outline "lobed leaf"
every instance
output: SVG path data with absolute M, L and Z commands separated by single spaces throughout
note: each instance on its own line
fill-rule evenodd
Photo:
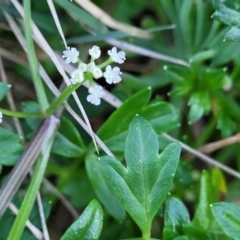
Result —
M 160 206 L 166 197 L 172 183 L 177 166 L 180 153 L 180 143 L 171 143 L 159 156 L 158 152 L 159 146 L 157 136 L 149 122 L 139 116 L 136 116 L 130 125 L 125 148 L 125 157 L 127 165 L 126 169 L 117 159 L 108 156 L 99 158 L 104 167 L 107 176 L 117 196 L 122 204 L 133 219 L 137 224 L 143 233 L 149 230 L 153 219 Z

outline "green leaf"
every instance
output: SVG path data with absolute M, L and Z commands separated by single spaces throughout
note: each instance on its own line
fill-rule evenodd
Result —
M 129 36 L 129 34 L 119 31 L 109 31 L 109 32 L 96 35 L 85 35 L 78 37 L 74 37 L 67 39 L 67 43 L 72 44 L 81 43 L 86 44 L 84 43 L 89 43 L 102 41 L 106 41 L 106 40 L 114 38 L 115 39 L 120 39 L 125 38 Z
M 125 239 L 120 239 L 123 240 L 145 240 L 147 239 L 145 238 L 129 238 Z M 147 240 L 158 240 L 160 239 L 153 238 L 148 238 Z
M 240 27 L 232 27 L 229 31 L 225 36 L 225 40 L 236 42 L 240 41 Z
M 204 229 L 200 227 L 196 227 L 196 226 L 189 224 L 191 225 L 184 225 L 183 228 L 185 235 L 189 237 L 189 239 L 204 240 L 211 240 L 215 239 L 220 240 L 230 240 L 223 231 L 219 230 Z M 203 222 L 205 220 L 204 218 Z
M 217 10 L 212 16 L 213 18 L 226 24 L 230 26 L 231 26 L 231 28 L 227 33 L 225 36 L 225 40 L 234 41 L 240 41 L 240 13 L 234 9 L 232 8 L 235 6 L 230 3 L 230 6 L 227 5 L 227 3 L 223 3 L 222 1 L 218 0 L 214 0 L 213 3 Z
M 127 134 L 127 130 L 123 132 L 104 141 L 105 143 L 111 151 L 116 152 L 123 152 L 125 147 L 125 142 Z
M 226 1 L 218 0 L 213 0 L 213 3 L 215 7 L 217 10 L 212 16 L 213 18 L 226 24 L 232 26 L 240 26 L 240 21 L 239 23 L 240 17 L 240 13 L 234 9 L 232 7 L 234 6 L 229 6 L 229 7 L 224 3 L 222 3 Z
M 0 82 L 0 101 L 2 101 L 2 100 L 10 89 L 11 87 L 12 86 L 8 84 L 3 82 Z
M 121 221 L 125 219 L 126 215 L 126 213 L 124 209 L 116 196 L 116 195 L 111 186 L 105 174 L 103 167 L 100 163 L 96 155 L 88 155 L 86 161 L 86 167 L 89 178 L 93 188 L 96 194 L 101 202 L 105 207 L 107 210 L 116 220 Z
M 216 168 L 215 167 L 212 171 L 212 182 L 213 186 L 217 191 L 218 196 L 225 196 L 227 192 L 227 185 L 226 180 L 224 176 L 224 175 L 220 169 Z
M 3 215 L 0 220 L 0 239 L 6 239 L 6 237 L 9 233 L 13 224 L 15 217 L 16 217 L 14 213 L 9 209 L 7 209 Z M 38 206 L 35 204 L 29 217 L 30 222 L 36 227 L 40 229 L 41 229 L 41 219 L 40 219 Z M 25 228 L 21 239 L 24 240 L 24 239 L 31 240 L 36 240 L 36 237 L 32 234 L 28 228 Z M 43 208 L 45 220 L 48 217 L 51 209 L 51 205 L 48 200 L 48 202 L 43 201 Z M 12 201 L 17 208 L 19 208 L 21 204 L 22 200 L 19 195 L 18 193 L 17 193 Z
M 41 110 L 39 104 L 37 102 L 29 101 L 28 102 L 24 102 L 22 106 L 22 111 L 26 113 L 39 113 Z M 38 127 L 40 124 L 41 120 L 39 119 L 32 118 L 29 118 L 25 119 L 25 120 L 30 128 L 31 128 L 31 130 L 35 131 Z
M 150 122 L 155 131 L 157 132 L 170 130 L 178 126 L 178 119 L 175 108 L 170 104 L 162 101 L 154 103 L 148 106 L 139 113 L 139 115 L 140 115 Z
M 0 4 L 0 8 L 1 12 L 0 13 L 4 11 L 5 11 L 12 15 L 13 16 L 20 17 L 20 15 L 14 6 L 12 5 L 1 3 Z
M 135 115 L 145 107 L 149 101 L 151 96 L 151 90 L 152 89 L 148 88 L 137 93 L 126 100 L 108 119 L 101 127 L 98 131 L 98 136 L 103 140 L 105 140 L 120 133 L 128 129 L 129 124 Z
M 15 164 L 22 153 L 23 152 L 23 148 L 21 144 L 20 143 L 21 137 L 16 134 L 8 130 L 4 129 L 0 127 L 0 137 L 1 141 L 0 156 L 0 164 L 9 166 L 13 166 Z
M 192 20 L 191 15 L 191 11 L 194 5 L 193 2 L 193 0 L 189 0 L 187 1 L 183 1 L 181 5 L 181 8 L 179 14 L 179 26 L 181 30 L 182 36 L 186 51 L 190 53 L 192 48 L 192 43 L 194 24 L 195 24 Z
M 218 199 L 217 189 L 214 188 L 212 184 L 212 180 L 209 172 L 205 171 L 202 174 L 201 179 L 201 183 L 199 201 L 194 217 L 192 222 L 194 226 L 199 227 L 203 229 L 209 229 L 211 226 L 213 219 L 212 212 L 211 214 L 210 204 L 217 201 Z
M 215 219 L 222 228 L 225 233 L 230 237 L 236 240 L 240 240 L 240 206 L 236 204 L 232 203 L 222 202 L 220 203 L 216 203 L 212 205 L 211 206 L 212 212 L 215 218 Z
M 82 208 L 88 204 L 95 196 L 91 184 L 87 175 L 84 169 L 79 169 L 74 166 L 74 169 L 69 168 L 63 172 L 61 167 L 58 172 L 62 172 L 63 177 L 58 178 L 63 180 L 59 183 L 59 188 L 62 193 L 67 196 L 71 203 L 75 208 Z M 85 194 L 80 194 L 83 193 Z
M 173 240 L 191 240 L 186 236 L 179 236 L 172 239 Z
M 61 238 L 61 240 L 97 240 L 99 237 L 102 229 L 103 221 L 103 213 L 101 205 L 99 204 L 97 200 L 92 200 L 86 208 L 81 215 L 67 230 Z
M 107 32 L 107 28 L 97 19 L 95 18 L 84 10 L 78 5 L 74 3 L 67 0 L 53 0 L 69 13 L 69 15 L 73 16 L 75 19 L 80 21 L 87 26 L 93 30 L 97 33 L 102 33 Z
M 185 68 L 177 66 L 173 66 L 175 67 L 165 65 L 164 67 L 164 71 L 165 71 L 170 81 L 174 84 L 181 84 L 184 80 L 184 75 L 186 75 L 187 70 Z
M 206 91 L 204 92 L 197 92 L 193 93 L 188 103 L 189 106 L 190 104 L 190 111 L 188 116 L 188 120 L 190 124 L 197 121 L 198 120 L 205 114 L 203 113 L 208 113 L 210 109 L 210 100 L 209 95 Z
M 85 151 L 85 147 L 80 135 L 73 123 L 69 120 L 67 118 L 63 117 L 61 120 L 61 122 L 59 130 L 57 133 L 52 146 L 51 152 L 57 154 L 61 156 L 69 157 L 70 158 L 79 157 L 83 155 Z
M 151 89 L 147 88 L 137 93 L 125 101 L 108 119 L 102 126 L 98 131 L 98 135 L 105 143 L 111 151 L 119 152 L 123 152 L 124 148 L 124 144 L 126 137 L 127 133 L 127 129 L 130 123 L 136 114 L 138 114 L 142 116 L 148 120 L 156 131 L 166 131 L 178 126 L 178 122 L 177 119 L 178 119 L 176 111 L 171 104 L 162 101 L 156 102 L 148 106 L 146 106 L 151 96 Z
M 163 239 L 166 240 L 170 240 L 184 233 L 182 229 L 182 225 L 184 224 L 188 224 L 190 223 L 190 219 L 189 214 L 185 206 L 179 199 L 172 197 L 171 197 L 167 200 L 166 204 L 164 216 L 164 220 Z
M 40 30 L 44 30 L 52 34 L 57 34 L 56 24 L 55 26 L 54 21 L 51 15 L 46 15 L 46 13 L 40 13 L 40 11 L 38 12 L 32 12 L 32 16 L 33 20 L 36 24 L 38 27 L 39 25 Z
M 167 146 L 159 156 L 158 152 L 159 146 L 157 136 L 152 127 L 146 120 L 139 116 L 136 116 L 130 125 L 128 135 L 126 140 L 125 155 L 127 165 L 127 169 L 117 160 L 115 158 L 107 156 L 99 158 L 104 167 L 107 176 L 117 196 L 122 204 L 141 230 L 144 236 L 150 232 L 151 224 L 154 217 L 160 206 L 166 197 L 172 183 L 177 166 L 180 153 L 180 143 L 173 143 Z
M 51 152 L 61 156 L 72 158 L 79 157 L 83 155 L 85 151 L 86 148 L 80 135 L 74 124 L 71 121 L 64 117 L 62 117 L 61 120 L 60 127 L 57 133 L 56 133 L 52 147 Z M 23 111 L 29 113 L 36 113 L 40 111 L 39 104 L 35 102 L 26 102 L 23 106 Z M 39 125 L 41 120 L 37 119 L 26 119 L 26 121 L 31 130 L 35 130 Z

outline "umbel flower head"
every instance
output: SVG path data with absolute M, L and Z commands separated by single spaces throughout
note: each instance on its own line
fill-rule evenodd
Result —
M 121 75 L 122 73 L 119 67 L 112 67 L 109 65 L 113 62 L 121 64 L 125 61 L 125 53 L 122 51 L 117 52 L 117 48 L 115 47 L 108 51 L 109 59 L 99 65 L 96 65 L 95 60 L 99 58 L 101 54 L 101 50 L 98 46 L 94 46 L 89 49 L 89 55 L 91 56 L 91 60 L 88 64 L 83 62 L 79 57 L 79 52 L 76 48 L 72 48 L 68 47 L 67 49 L 63 51 L 63 56 L 62 56 L 67 64 L 80 62 L 78 68 L 72 72 L 70 80 L 72 84 L 77 84 L 82 83 L 89 80 L 91 87 L 93 84 L 93 78 L 97 80 L 103 76 L 108 84 L 114 84 L 118 83 L 122 80 Z M 89 94 L 87 97 L 87 101 L 95 105 L 99 105 L 104 94 L 103 88 L 100 86 L 95 85 L 95 86 L 89 88 Z M 106 67 L 104 72 L 101 70 Z

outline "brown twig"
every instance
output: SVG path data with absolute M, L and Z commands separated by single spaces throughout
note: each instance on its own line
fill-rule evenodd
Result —
M 199 158 L 203 161 L 204 161 L 209 164 L 216 167 L 237 178 L 240 179 L 240 173 L 219 162 L 214 159 L 213 159 L 201 152 L 192 148 L 187 145 L 183 143 L 181 143 L 182 148 L 193 155 Z M 174 141 L 178 141 L 178 140 L 165 133 L 162 133 L 162 135 L 171 141 L 176 142 Z
M 225 139 L 210 143 L 206 144 L 201 147 L 197 149 L 198 151 L 204 153 L 204 154 L 208 154 L 220 149 L 236 143 L 240 143 L 240 133 L 239 133 L 235 135 L 227 138 Z M 195 155 L 190 153 L 187 153 L 184 157 L 184 159 L 189 160 L 191 160 L 195 158 Z

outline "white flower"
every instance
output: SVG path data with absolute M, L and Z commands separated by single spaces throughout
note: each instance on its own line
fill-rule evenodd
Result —
M 101 53 L 101 51 L 99 47 L 98 46 L 94 46 L 90 49 L 89 50 L 89 55 L 94 59 L 96 59 L 100 57 Z
M 93 69 L 94 70 L 96 66 L 94 62 L 90 62 L 87 66 L 87 70 L 92 73 Z
M 101 78 L 103 74 L 101 69 L 97 67 L 95 67 L 92 71 L 92 73 L 95 79 Z
M 106 71 L 103 73 L 105 74 L 103 74 L 106 79 L 106 82 L 110 84 L 114 83 L 115 84 L 121 81 L 121 76 L 119 76 L 123 73 L 121 71 L 120 73 L 120 68 L 118 67 L 114 67 L 113 69 L 110 65 L 106 67 Z
M 68 47 L 67 50 L 63 51 L 63 55 L 62 58 L 66 58 L 65 61 L 65 63 L 69 64 L 69 63 L 73 62 L 71 63 L 76 63 L 78 61 L 79 51 L 78 52 L 76 48 L 72 48 Z
M 3 116 L 1 110 L 0 112 L 0 123 L 2 123 L 2 120 Z
M 87 65 L 88 71 L 92 73 L 95 79 L 97 79 L 101 77 L 102 77 L 103 74 L 101 69 L 100 68 L 96 66 L 94 62 L 92 62 Z
M 75 84 L 83 81 L 84 80 L 84 76 L 80 69 L 76 69 L 73 73 L 72 71 L 70 82 L 71 81 L 72 84 Z
M 78 67 L 79 70 L 83 73 L 87 71 L 87 64 L 84 63 L 80 63 Z
M 102 87 L 100 86 L 96 86 L 89 88 L 88 93 L 89 91 L 89 95 L 87 97 L 87 101 L 95 105 L 99 105 L 101 103 L 101 99 L 99 98 L 101 98 L 105 95 Z
M 108 50 L 108 53 L 112 60 L 117 63 L 122 64 L 126 58 L 125 57 L 125 53 L 123 51 L 117 52 L 117 48 L 115 47 L 113 47 L 112 50 Z

